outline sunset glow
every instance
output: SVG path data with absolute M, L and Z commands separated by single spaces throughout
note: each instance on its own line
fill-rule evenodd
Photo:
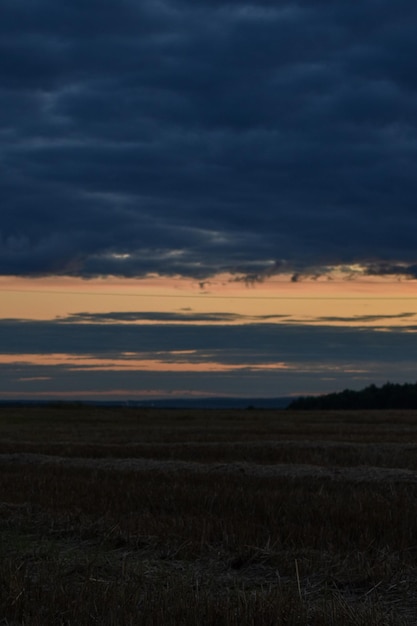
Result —
M 109 359 L 103 358 L 97 359 L 67 354 L 51 354 L 47 355 L 35 354 L 20 354 L 18 358 L 14 355 L 0 354 L 0 364 L 35 365 L 41 367 L 47 367 L 59 365 L 64 365 L 68 371 L 137 371 L 174 372 L 222 372 L 244 370 L 256 371 L 269 370 L 280 370 L 291 369 L 291 366 L 284 363 L 230 364 L 212 362 L 207 359 L 203 362 L 183 361 L 176 361 L 174 352 L 170 358 L 152 359 L 140 358 L 139 354 L 135 359 L 130 355 L 123 359 Z M 20 380 L 47 380 L 48 377 L 21 378 Z
M 0 240 L 0 398 L 146 398 L 154 390 L 158 397 L 282 397 L 414 380 L 417 345 L 417 255 L 416 251 L 417 143 L 413 71 L 416 5 L 385 5 L 379 12 L 371 2 L 312 3 L 289 0 L 282 11 L 255 3 L 205 2 L 128 2 L 52 4 L 46 0 L 23 0 L 2 6 L 0 37 L 6 61 L 1 83 L 0 140 L 2 208 Z
M 105 278 L 86 280 L 66 277 L 52 277 L 33 279 L 14 277 L 0 277 L 0 292 L 2 296 L 1 318 L 50 320 L 86 312 L 92 313 L 127 312 L 166 312 L 179 311 L 197 313 L 232 313 L 246 317 L 247 322 L 258 321 L 261 315 L 266 323 L 279 323 L 283 318 L 294 319 L 303 323 L 341 325 L 381 325 L 371 317 L 384 317 L 383 326 L 408 326 L 411 318 L 417 315 L 417 288 L 413 281 L 385 279 L 367 279 L 359 276 L 354 279 L 329 279 L 315 280 L 309 279 L 292 282 L 289 275 L 274 277 L 258 283 L 237 282 L 235 277 L 228 275 L 220 275 L 201 285 L 193 281 L 179 277 L 172 279 L 155 276 L 138 280 L 128 279 Z M 241 323 L 240 319 L 227 323 Z M 342 317 L 340 321 L 331 318 Z

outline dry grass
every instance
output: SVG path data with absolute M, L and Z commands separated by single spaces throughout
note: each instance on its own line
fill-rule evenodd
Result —
M 58 407 L 25 409 L 3 408 L 0 413 L 0 624 L 18 625 L 196 625 L 393 626 L 417 624 L 417 484 L 393 473 L 393 479 L 368 480 L 367 465 L 415 470 L 417 462 L 417 412 L 303 414 L 278 411 L 165 411 Z M 233 462 L 249 468 L 277 464 L 305 464 L 334 469 L 332 477 L 316 478 L 314 474 L 277 476 L 228 471 Z M 107 459 L 148 458 L 156 461 L 151 469 L 129 469 L 129 465 L 77 466 L 73 459 Z M 27 453 L 50 455 L 50 463 L 12 454 Z M 354 468 L 364 479 L 349 480 L 342 468 Z M 170 470 L 160 460 L 193 462 Z

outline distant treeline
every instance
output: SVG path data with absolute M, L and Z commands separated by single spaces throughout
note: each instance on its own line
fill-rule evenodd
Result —
M 373 384 L 359 391 L 355 391 L 347 389 L 343 391 L 320 396 L 311 396 L 298 398 L 290 403 L 287 408 L 293 410 L 360 409 L 417 409 L 417 383 L 396 384 L 388 382 L 380 388 Z

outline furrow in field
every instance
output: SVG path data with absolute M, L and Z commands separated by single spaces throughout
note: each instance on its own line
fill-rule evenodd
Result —
M 371 466 L 339 467 L 333 467 L 305 464 L 283 464 L 265 465 L 243 462 L 221 463 L 203 463 L 175 460 L 165 460 L 142 458 L 127 458 L 123 459 L 107 458 L 94 459 L 90 458 L 75 458 L 27 453 L 17 453 L 13 454 L 0 454 L 0 464 L 58 465 L 64 467 L 88 468 L 118 471 L 149 471 L 172 472 L 185 471 L 199 473 L 221 474 L 262 477 L 313 478 L 339 480 L 345 480 L 356 482 L 390 481 L 399 482 L 417 482 L 417 472 L 400 468 L 390 468 Z

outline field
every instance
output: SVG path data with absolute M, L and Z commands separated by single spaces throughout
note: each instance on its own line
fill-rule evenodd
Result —
M 92 625 L 297 626 L 393 626 L 417 624 L 417 412 L 300 412 L 252 410 L 234 411 L 208 411 L 58 406 L 54 407 L 0 408 L 0 624 L 4 626 Z

